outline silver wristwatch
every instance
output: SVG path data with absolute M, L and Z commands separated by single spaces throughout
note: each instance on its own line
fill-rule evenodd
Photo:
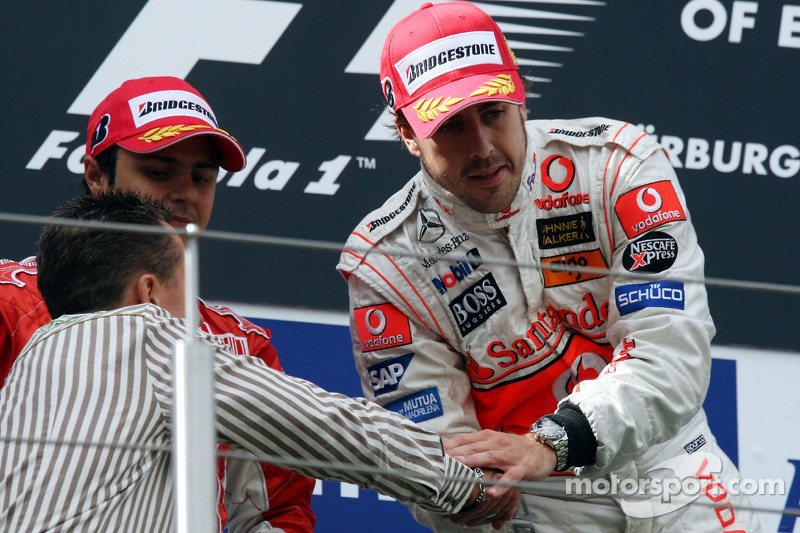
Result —
M 560 424 L 545 416 L 536 421 L 531 427 L 531 432 L 538 441 L 548 446 L 556 452 L 557 460 L 555 471 L 562 471 L 566 470 L 569 451 L 569 447 L 568 436 L 565 429 Z

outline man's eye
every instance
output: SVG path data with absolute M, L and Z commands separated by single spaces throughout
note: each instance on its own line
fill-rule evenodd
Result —
M 165 179 L 168 175 L 166 171 L 155 169 L 151 169 L 147 170 L 147 175 L 155 179 Z

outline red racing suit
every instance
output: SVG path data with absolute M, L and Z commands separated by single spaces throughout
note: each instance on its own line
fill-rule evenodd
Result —
M 527 161 L 516 197 L 503 213 L 485 214 L 469 209 L 422 170 L 380 208 L 366 216 L 350 235 L 337 267 L 348 281 L 355 360 L 365 396 L 445 436 L 484 428 L 523 434 L 543 414 L 570 414 L 579 423 L 570 432 L 570 459 L 581 450 L 594 460 L 572 465 L 568 475 L 553 475 L 538 484 L 543 490 L 526 492 L 514 523 L 518 531 L 592 531 L 687 531 L 756 530 L 759 526 L 744 497 L 730 494 L 715 503 L 703 491 L 662 503 L 657 497 L 634 501 L 624 495 L 599 491 L 577 498 L 570 483 L 584 479 L 655 481 L 659 469 L 670 468 L 679 479 L 692 478 L 705 490 L 715 479 L 728 482 L 739 473 L 715 442 L 702 409 L 710 374 L 710 342 L 715 332 L 703 282 L 704 261 L 679 183 L 663 149 L 651 137 L 632 125 L 600 117 L 572 121 L 527 121 Z M 439 531 L 460 530 L 447 522 L 414 510 L 417 520 Z M 713 463 L 715 477 L 706 475 Z
M 220 457 L 218 464 L 218 475 L 220 482 L 220 503 L 219 508 L 220 532 L 227 528 L 230 533 L 242 531 L 264 533 L 270 532 L 303 533 L 313 531 L 315 524 L 315 516 L 310 506 L 315 480 L 294 472 L 265 463 Z M 36 257 L 30 257 L 20 262 L 0 260 L 0 387 L 5 380 L 16 358 L 36 329 L 50 322 L 50 316 L 38 290 Z M 275 349 L 271 343 L 270 332 L 255 325 L 225 307 L 209 305 L 199 299 L 198 306 L 204 322 L 201 329 L 219 337 L 234 354 L 257 356 L 272 368 L 283 371 Z M 237 454 L 244 451 L 237 448 Z

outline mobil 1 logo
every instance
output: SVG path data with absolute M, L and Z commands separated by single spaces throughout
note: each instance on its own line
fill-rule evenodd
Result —
M 496 311 L 503 307 L 507 303 L 492 274 L 488 274 L 482 278 L 450 302 L 449 307 L 456 321 L 462 337 L 467 335 L 475 328 L 483 323 Z
M 627 246 L 623 253 L 622 260 L 625 269 L 632 272 L 645 272 L 656 273 L 669 269 L 674 263 L 678 254 L 678 245 L 676 240 L 670 235 L 664 232 L 652 231 Z

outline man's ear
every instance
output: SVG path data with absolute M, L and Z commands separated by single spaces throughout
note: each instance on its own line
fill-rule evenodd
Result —
M 91 193 L 96 196 L 100 192 L 104 191 L 108 189 L 108 177 L 102 172 L 96 159 L 88 155 L 84 159 L 84 179 Z
M 395 124 L 402 139 L 406 147 L 411 154 L 417 157 L 421 157 L 421 154 L 417 140 L 410 126 L 396 120 Z
M 161 302 L 159 300 L 159 292 L 156 290 L 158 281 L 154 275 L 150 273 L 143 273 L 137 279 L 135 285 L 135 294 L 136 300 L 135 304 L 152 303 L 161 306 Z

